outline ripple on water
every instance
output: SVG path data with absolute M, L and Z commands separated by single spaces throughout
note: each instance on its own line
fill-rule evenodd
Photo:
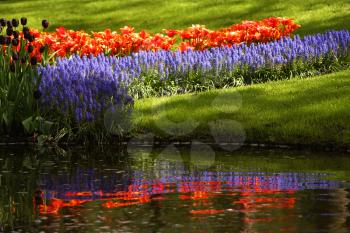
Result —
M 18 224 L 23 232 L 37 232 L 41 230 L 48 232 L 134 232 L 170 231 L 197 232 L 219 231 L 224 232 L 266 232 L 270 230 L 276 232 L 299 232 L 306 229 L 316 232 L 322 229 L 329 232 L 346 232 L 350 201 L 349 184 L 346 180 L 350 165 L 349 159 L 340 158 L 324 158 L 317 156 L 317 162 L 310 163 L 308 157 L 288 154 L 278 157 L 262 156 L 263 152 L 255 153 L 260 155 L 228 156 L 226 151 L 223 157 L 215 156 L 226 161 L 210 161 L 210 167 L 202 161 L 200 166 L 182 160 L 187 154 L 176 153 L 181 157 L 172 156 L 167 160 L 167 152 L 163 151 L 159 159 L 155 154 L 144 159 L 122 160 L 110 158 L 104 159 L 80 160 L 75 158 L 74 162 L 56 160 L 43 161 L 40 165 L 30 164 L 34 169 L 14 169 L 10 161 L 7 169 L 1 170 L 0 197 L 7 195 L 5 199 L 0 199 L 0 209 L 21 217 L 22 222 Z

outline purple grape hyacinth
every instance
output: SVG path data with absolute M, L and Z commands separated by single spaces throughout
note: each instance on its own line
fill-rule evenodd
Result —
M 117 69 L 118 59 L 114 57 L 110 57 L 102 55 L 95 58 L 81 57 L 75 55 L 68 59 L 58 59 L 55 65 L 48 65 L 44 67 L 39 67 L 38 71 L 42 78 L 41 84 L 39 89 L 42 94 L 42 103 L 44 108 L 50 111 L 55 111 L 68 116 L 73 116 L 75 121 L 79 122 L 84 121 L 95 121 L 101 118 L 105 110 L 113 106 L 126 104 L 131 99 L 127 95 L 126 76 Z

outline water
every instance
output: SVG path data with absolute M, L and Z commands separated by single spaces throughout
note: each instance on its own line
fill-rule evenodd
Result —
M 153 148 L 149 147 L 133 147 L 126 149 L 110 149 L 92 150 L 82 149 L 64 150 L 60 148 L 35 150 L 30 148 L 0 148 L 0 232 L 171 232 L 196 232 L 200 233 L 215 232 L 350 232 L 350 161 L 349 154 L 326 153 L 302 151 L 239 149 L 233 152 L 202 145 L 195 148 L 173 146 Z

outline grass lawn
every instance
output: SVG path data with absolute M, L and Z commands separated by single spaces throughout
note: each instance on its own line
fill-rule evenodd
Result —
M 51 30 L 62 25 L 71 29 L 79 29 L 99 31 L 106 28 L 117 29 L 126 25 L 134 26 L 137 30 L 144 29 L 151 32 L 159 32 L 165 28 L 182 28 L 196 24 L 204 24 L 213 29 L 231 25 L 247 19 L 256 20 L 271 16 L 293 17 L 302 27 L 296 32 L 302 35 L 320 32 L 329 29 L 350 29 L 350 2 L 343 0 L 295 0 L 291 1 L 271 0 L 249 0 L 245 1 L 229 0 L 180 0 L 176 1 L 162 0 L 101 0 L 97 1 L 89 0 L 79 0 L 75 1 L 61 0 L 2 0 L 0 6 L 1 17 L 9 18 L 27 16 L 31 26 L 40 28 L 42 19 L 48 19 L 51 23 Z
M 189 94 L 170 97 L 143 99 L 136 102 L 135 107 L 134 121 L 137 132 L 151 133 L 163 139 L 176 140 L 202 139 L 207 141 L 228 142 L 232 141 L 281 144 L 345 147 L 350 146 L 350 113 L 349 109 L 350 97 L 350 69 L 341 72 L 305 79 L 297 79 L 265 83 L 242 87 L 211 91 L 197 94 Z

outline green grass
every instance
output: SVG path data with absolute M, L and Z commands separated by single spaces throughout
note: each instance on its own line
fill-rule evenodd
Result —
M 224 27 L 247 19 L 256 20 L 271 16 L 293 17 L 303 27 L 296 32 L 302 35 L 320 32 L 329 29 L 340 29 L 345 28 L 350 29 L 350 2 L 343 0 L 295 0 L 291 1 L 279 0 L 249 0 L 245 1 L 231 0 L 198 0 L 192 1 L 180 0 L 176 1 L 164 0 L 130 0 L 126 1 L 118 0 L 101 0 L 97 1 L 87 0 L 74 1 L 64 0 L 2 0 L 0 6 L 1 17 L 9 18 L 27 16 L 31 26 L 40 28 L 42 19 L 48 19 L 51 23 L 50 31 L 62 25 L 68 28 L 99 31 L 106 28 L 117 29 L 125 25 L 134 26 L 137 30 L 144 29 L 151 32 L 159 32 L 165 28 L 182 28 L 196 24 L 204 24 L 213 29 Z
M 350 116 L 349 106 L 350 100 L 350 69 L 339 72 L 307 79 L 297 79 L 273 82 L 242 87 L 211 91 L 197 94 L 189 94 L 170 97 L 142 99 L 135 103 L 134 123 L 136 132 L 151 133 L 164 140 L 185 140 L 194 139 L 210 141 L 227 142 L 231 141 L 282 144 L 305 145 L 341 147 L 350 147 L 350 126 L 349 122 Z

